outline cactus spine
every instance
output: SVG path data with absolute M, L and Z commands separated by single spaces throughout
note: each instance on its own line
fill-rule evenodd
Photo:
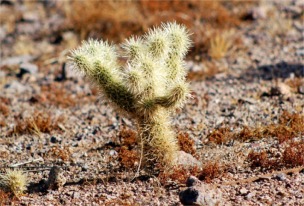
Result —
M 170 117 L 177 107 L 181 107 L 189 96 L 189 87 L 185 80 L 186 70 L 185 72 L 183 59 L 188 49 L 191 44 L 188 31 L 185 27 L 176 23 L 167 23 L 158 28 L 151 29 L 141 38 L 137 38 L 133 37 L 127 40 L 122 46 L 124 52 L 122 55 L 127 57 L 128 61 L 124 67 L 118 64 L 118 57 L 115 47 L 103 41 L 90 40 L 83 43 L 81 47 L 71 52 L 70 59 L 77 70 L 83 73 L 102 90 L 106 97 L 110 101 L 122 112 L 135 119 L 144 148 L 146 161 L 158 162 L 167 165 L 171 165 L 175 163 L 175 156 L 179 148 L 177 142 L 175 134 L 172 129 L 170 123 Z

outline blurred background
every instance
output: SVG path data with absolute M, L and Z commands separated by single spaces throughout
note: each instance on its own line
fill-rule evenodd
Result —
M 244 51 L 246 46 L 243 41 L 242 34 L 238 33 L 238 29 L 261 19 L 269 23 L 264 29 L 270 36 L 283 35 L 290 31 L 292 26 L 291 18 L 298 18 L 303 20 L 303 11 L 296 15 L 280 11 L 275 7 L 276 1 L 240 1 L 236 0 L 226 1 L 178 0 L 158 1 L 137 0 L 87 1 L 59 1 L 47 0 L 43 1 L 25 0 L 1 0 L 0 16 L 1 20 L 0 34 L 1 46 L 1 59 L 11 56 L 30 54 L 43 60 L 57 56 L 60 52 L 74 48 L 83 40 L 89 38 L 105 39 L 111 42 L 119 43 L 132 35 L 140 35 L 147 31 L 149 27 L 156 26 L 162 22 L 173 21 L 185 24 L 192 33 L 193 47 L 188 55 L 196 61 L 215 59 L 220 59 L 229 54 L 237 55 L 238 50 Z

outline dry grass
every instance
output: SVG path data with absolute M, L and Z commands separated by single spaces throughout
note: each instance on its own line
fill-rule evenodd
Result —
M 123 128 L 120 132 L 118 136 L 119 139 L 122 145 L 118 149 L 118 158 L 124 168 L 135 168 L 139 163 L 140 157 L 139 153 L 136 149 L 137 143 L 137 133 L 133 130 Z
M 178 141 L 178 143 L 180 147 L 181 150 L 194 156 L 195 154 L 196 156 L 196 151 L 195 144 L 194 140 L 190 137 L 188 133 L 184 133 L 180 132 L 177 137 Z
M 285 81 L 286 84 L 291 88 L 293 92 L 298 92 L 299 87 L 304 85 L 304 78 L 301 78 L 297 77 L 295 78 L 290 78 Z
M 268 169 L 280 169 L 285 167 L 286 168 L 291 168 L 299 166 L 304 166 L 304 142 L 303 140 L 301 141 L 289 141 L 285 147 L 284 150 L 280 156 L 272 154 L 269 149 L 267 150 L 263 150 L 258 152 L 252 151 L 248 154 L 247 160 L 249 161 L 250 165 L 253 168 Z
M 296 142 L 293 141 L 288 145 L 283 153 L 281 160 L 285 167 L 286 166 L 293 167 L 300 166 L 304 166 L 304 141 L 300 141 Z
M 18 201 L 18 198 L 17 197 L 12 195 L 10 192 L 6 192 L 0 189 L 0 206 L 13 205 L 17 205 Z
M 64 12 L 67 18 L 69 25 L 74 29 L 80 33 L 80 39 L 86 39 L 90 31 L 95 30 L 95 31 L 100 30 L 107 36 L 112 36 L 113 41 L 113 37 L 121 39 L 122 35 L 130 36 L 133 29 L 137 27 L 140 29 L 138 26 L 144 24 L 143 15 L 139 12 L 138 8 L 138 3 L 134 1 L 67 1 L 63 3 L 64 8 Z
M 180 166 L 178 167 L 176 167 L 169 171 L 163 171 L 159 174 L 158 178 L 160 181 L 160 183 L 164 185 L 169 182 L 172 181 L 182 184 L 184 184 L 189 176 L 193 175 L 196 176 L 200 173 L 200 171 L 198 167 L 194 167 L 192 168 L 186 169 Z
M 216 129 L 207 136 L 210 142 L 218 144 L 223 144 L 233 140 L 243 141 L 254 140 L 258 140 L 264 138 L 273 137 L 277 137 L 280 144 L 295 137 L 304 134 L 304 114 L 290 113 L 287 111 L 285 111 L 280 115 L 278 124 L 272 124 L 264 126 L 257 126 L 256 128 L 252 128 L 245 126 L 243 128 L 240 132 L 233 132 L 227 127 L 223 127 Z
M 55 158 L 56 160 L 60 159 L 65 162 L 70 160 L 71 156 L 71 153 L 68 147 L 60 148 L 59 146 L 55 146 L 53 147 L 47 152 L 46 156 L 50 158 Z
M 0 103 L 0 114 L 3 114 L 5 118 L 6 117 L 9 115 L 10 111 L 10 110 L 6 104 L 1 102 Z
M 228 31 L 224 32 L 219 31 L 217 32 L 209 38 L 209 44 L 208 55 L 213 59 L 220 59 L 224 57 L 225 57 L 228 52 L 232 47 L 233 43 L 233 39 L 232 35 L 233 35 L 232 31 Z
M 23 134 L 34 134 L 40 136 L 41 133 L 49 133 L 53 131 L 54 130 L 58 130 L 60 129 L 60 125 L 64 120 L 64 116 L 60 116 L 56 118 L 52 117 L 53 116 L 49 113 L 41 112 L 36 111 L 31 117 L 25 118 L 24 118 L 20 115 L 15 117 L 16 124 L 15 125 L 13 129 L 9 132 L 9 136 L 16 134 L 22 135 Z
M 132 149 L 129 149 L 125 146 L 121 146 L 118 153 L 119 160 L 124 168 L 135 168 L 139 163 L 139 158 L 140 158 L 139 154 L 136 150 Z
M 219 177 L 223 174 L 224 170 L 224 167 L 222 166 L 217 162 L 210 161 L 206 163 L 205 163 L 202 170 L 198 176 L 199 179 L 208 183 L 210 183 L 212 179 L 218 178 Z

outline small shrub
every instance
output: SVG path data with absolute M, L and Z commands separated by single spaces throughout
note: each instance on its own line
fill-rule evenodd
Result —
M 211 162 L 208 162 L 204 165 L 202 170 L 199 174 L 198 176 L 199 180 L 202 180 L 208 182 L 206 183 L 210 183 L 212 179 L 217 178 L 221 176 L 223 172 L 223 166 L 222 166 L 217 162 L 209 161 Z
M 226 55 L 231 48 L 233 43 L 233 40 L 231 34 L 227 32 L 223 32 L 225 33 L 217 33 L 210 38 L 209 47 L 208 53 L 211 58 L 216 59 L 220 59 L 226 56 Z
M 30 117 L 24 118 L 20 115 L 15 117 L 16 120 L 16 124 L 13 129 L 9 133 L 9 135 L 18 134 L 34 134 L 40 136 L 41 132 L 44 133 L 50 133 L 51 131 L 60 129 L 59 124 L 64 121 L 64 117 L 60 116 L 56 118 L 52 118 L 51 114 L 49 113 L 38 112 L 34 112 L 34 115 Z
M 134 168 L 138 165 L 139 161 L 139 155 L 137 151 L 128 149 L 126 146 L 122 146 L 119 150 L 118 154 L 119 160 L 123 166 L 123 167 L 128 168 Z
M 122 145 L 128 147 L 130 149 L 134 148 L 137 144 L 137 133 L 134 131 L 129 129 L 123 128 L 120 132 L 118 136 L 118 137 L 122 143 Z
M 4 175 L 0 175 L 0 188 L 7 192 L 11 192 L 14 196 L 18 197 L 24 193 L 27 189 L 28 182 L 27 175 L 21 171 L 19 170 L 12 170 L 8 169 Z
M 300 141 L 298 142 L 293 142 L 288 145 L 284 151 L 282 157 L 282 163 L 287 166 L 293 167 L 300 166 L 304 166 L 304 141 Z
M 186 152 L 187 153 L 194 155 L 196 154 L 196 149 L 194 140 L 190 137 L 188 133 L 179 133 L 177 137 L 179 145 L 181 150 Z
M 173 181 L 177 182 L 181 184 L 184 184 L 189 176 L 192 175 L 196 176 L 198 175 L 200 171 L 198 167 L 194 167 L 187 169 L 186 169 L 183 167 L 178 166 L 169 171 L 166 170 L 161 172 L 158 177 L 161 183 L 164 185 L 169 181 Z
M 1 113 L 6 117 L 9 115 L 10 111 L 8 107 L 8 105 L 7 107 L 4 103 L 0 103 L 0 113 Z
M 226 143 L 231 140 L 233 139 L 233 134 L 230 130 L 230 128 L 225 127 L 221 127 L 223 128 L 216 129 L 209 134 L 207 135 L 207 139 L 211 142 L 218 144 L 222 144 Z

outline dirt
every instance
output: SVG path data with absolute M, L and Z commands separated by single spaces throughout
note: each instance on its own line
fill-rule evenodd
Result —
M 129 143 L 121 133 L 128 130 L 136 131 L 136 125 L 129 119 L 122 116 L 105 101 L 98 90 L 85 79 L 72 71 L 66 59 L 69 50 L 80 44 L 81 33 L 67 25 L 61 2 L 50 1 L 26 3 L 22 1 L 0 1 L 1 25 L 0 29 L 1 51 L 0 75 L 0 172 L 4 173 L 5 169 L 15 164 L 22 163 L 17 168 L 25 170 L 29 180 L 28 191 L 18 198 L 7 197 L 0 201 L 0 205 L 181 205 L 178 194 L 186 188 L 185 181 L 190 175 L 199 176 L 210 163 L 218 162 L 215 172 L 205 171 L 210 178 L 200 179 L 204 183 L 217 188 L 221 197 L 220 205 L 304 205 L 304 161 L 302 157 L 304 140 L 304 52 L 303 35 L 304 29 L 303 2 L 295 1 L 261 1 L 249 6 L 224 4 L 229 11 L 244 9 L 241 23 L 232 25 L 233 32 L 232 45 L 224 56 L 219 59 L 214 59 L 200 46 L 204 41 L 198 42 L 196 33 L 193 48 L 185 61 L 193 96 L 183 108 L 176 112 L 171 122 L 177 133 L 185 133 L 191 140 L 187 148 L 193 143 L 195 147 L 187 150 L 204 165 L 195 172 L 190 171 L 177 179 L 178 173 L 170 176 L 156 166 L 154 170 L 142 168 L 136 174 L 139 163 L 139 147 L 129 138 Z M 54 165 L 60 168 L 60 179 L 64 181 L 61 185 L 45 189 L 38 189 L 42 179 L 48 180 L 49 171 Z M 197 32 L 194 22 L 189 31 Z M 253 158 L 249 157 L 254 151 L 258 155 Z M 158 8 L 150 4 L 151 10 Z M 266 157 L 260 155 L 264 150 Z M 243 128 L 248 128 L 246 135 Z M 123 148 L 130 152 L 122 152 Z M 203 27 L 203 21 L 198 24 Z

